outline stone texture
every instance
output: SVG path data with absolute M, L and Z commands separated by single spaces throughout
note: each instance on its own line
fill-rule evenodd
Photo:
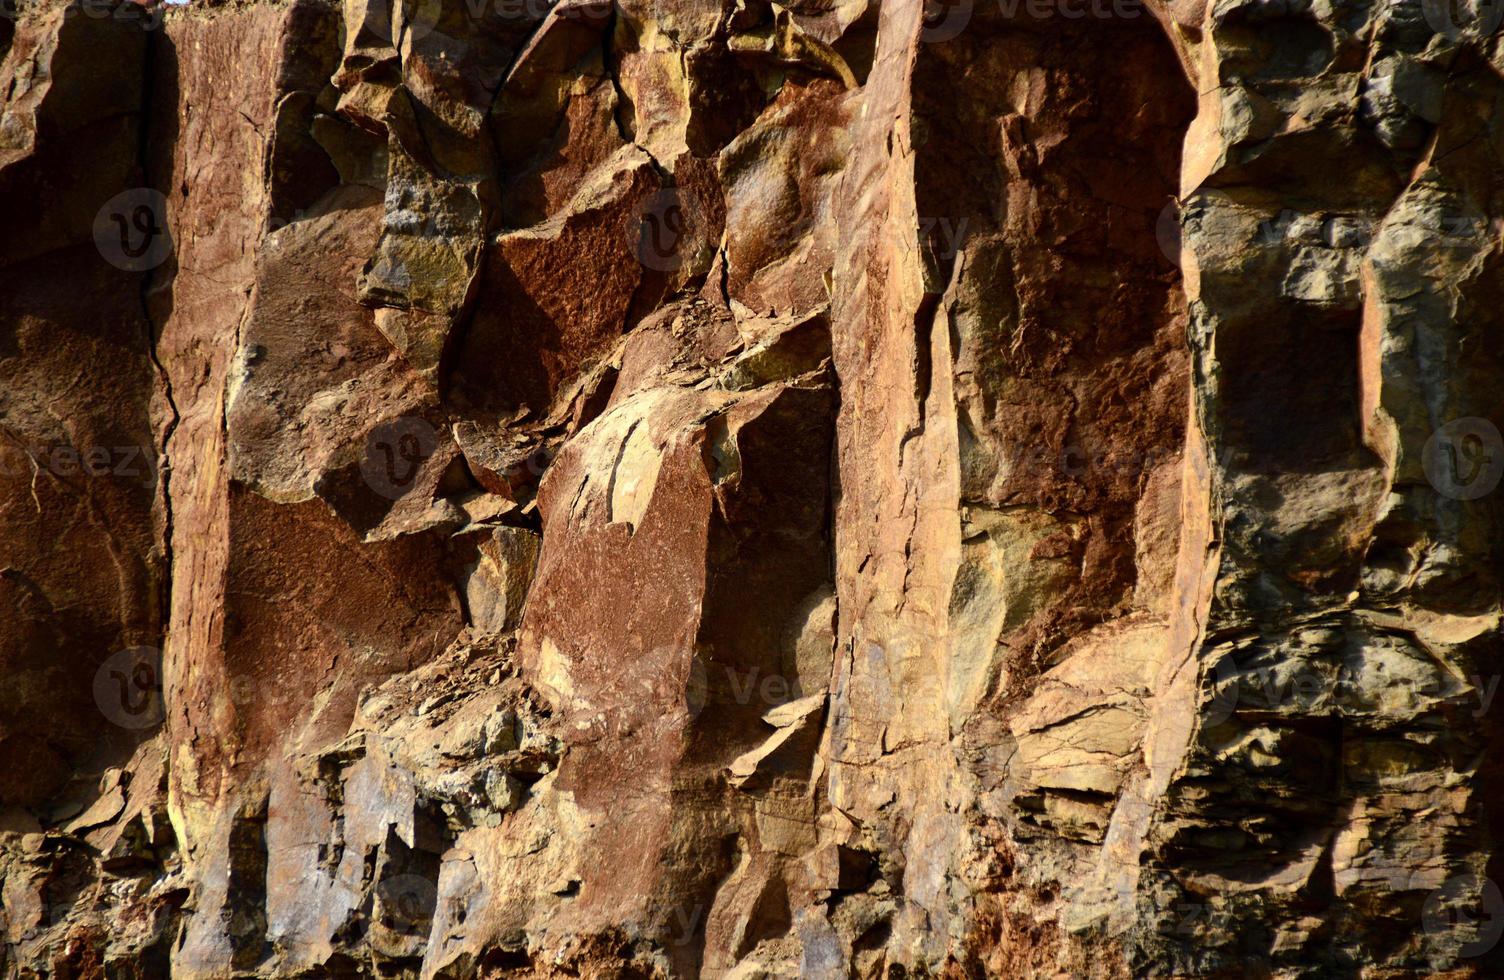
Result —
M 0 667 L 0 971 L 15 978 L 534 977 L 1490 977 L 1504 972 L 1499 692 L 1504 262 L 1504 59 L 1489 5 L 856 0 L 202 0 L 77 2 L 0 9 L 0 271 Z

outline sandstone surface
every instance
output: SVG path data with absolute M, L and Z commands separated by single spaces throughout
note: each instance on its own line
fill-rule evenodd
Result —
M 1504 490 L 1504 45 L 1498 4 L 1352 0 L 11 0 L 0 22 L 0 669 L 0 972 L 23 979 L 597 977 L 1487 977 L 1504 975 Z

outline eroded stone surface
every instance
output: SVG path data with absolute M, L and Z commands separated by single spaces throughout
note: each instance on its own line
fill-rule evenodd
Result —
M 1501 970 L 1497 668 L 1500 634 L 1500 91 L 1496 12 L 1425 4 L 932 4 L 871 0 L 346 0 L 27 4 L 0 13 L 0 186 L 13 232 L 0 240 L 0 658 L 12 688 L 0 701 L 0 964 L 16 977 L 561 976 L 1494 976 Z

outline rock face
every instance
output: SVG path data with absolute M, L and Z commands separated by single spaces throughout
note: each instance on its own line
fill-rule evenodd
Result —
M 76 0 L 0 10 L 0 271 L 0 666 L 0 961 L 8 978 L 321 977 L 1499 976 L 1504 969 L 1504 726 L 1498 706 L 1504 545 L 1504 51 L 1492 5 L 1021 0 L 190 0 L 185 5 Z

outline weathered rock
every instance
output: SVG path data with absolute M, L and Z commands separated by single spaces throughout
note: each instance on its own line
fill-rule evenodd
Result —
M 0 660 L 15 695 L 0 702 L 0 805 L 19 804 L 41 809 L 74 792 L 67 784 L 75 767 L 88 774 L 122 764 L 160 718 L 160 700 L 148 711 L 148 701 L 161 680 L 157 660 L 143 661 L 145 689 L 135 689 L 133 648 L 160 647 L 165 610 L 159 446 L 173 410 L 159 387 L 153 348 L 156 327 L 141 300 L 163 248 L 161 195 L 142 187 L 142 120 L 149 21 L 137 11 L 93 19 L 38 7 L 16 23 L 0 68 L 0 190 L 13 212 L 0 254 L 7 285 L 0 299 L 0 519 Z M 98 86 L 94 72 L 119 78 L 118 85 Z
M 202 0 L 165 4 L 109 1 L 0 10 L 0 187 L 12 228 L 0 244 L 0 667 L 0 967 L 14 977 L 315 977 L 1497 976 L 1504 967 L 1498 694 L 1501 605 L 1503 103 L 1496 12 L 1477 5 L 797 0 Z
M 517 629 L 538 560 L 539 536 L 526 528 L 497 527 L 478 547 L 480 559 L 466 581 L 465 592 L 471 622 L 481 632 L 497 635 Z

